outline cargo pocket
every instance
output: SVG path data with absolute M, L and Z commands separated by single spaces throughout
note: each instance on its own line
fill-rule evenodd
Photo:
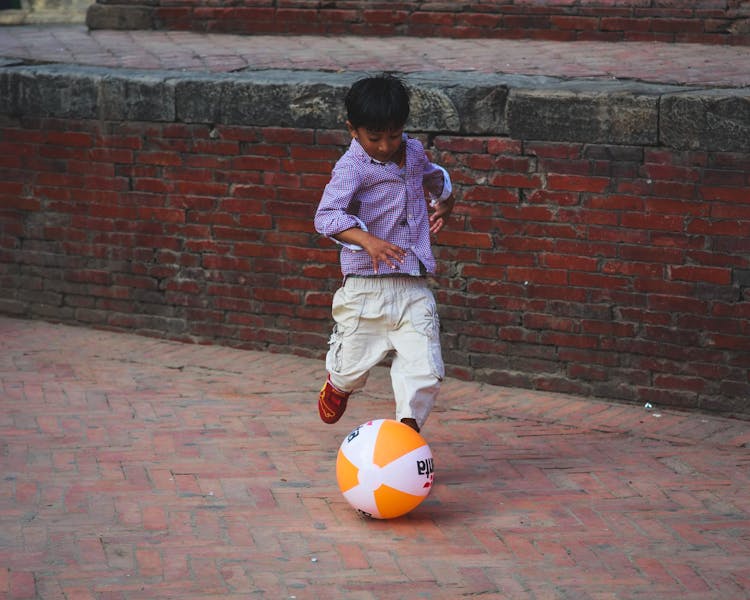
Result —
M 428 349 L 428 357 L 432 373 L 439 381 L 445 377 L 445 371 L 440 342 L 440 322 L 434 297 L 429 289 L 425 289 L 415 293 L 420 294 L 412 301 L 410 312 L 413 325 L 416 331 L 425 337 Z
M 342 364 L 342 336 L 339 330 L 338 325 L 334 325 L 334 327 L 328 342 L 329 348 L 326 357 L 326 367 L 329 372 L 340 372 Z
M 335 322 L 328 344 L 329 348 L 326 359 L 327 370 L 332 372 L 341 373 L 344 368 L 344 349 L 346 338 L 354 333 L 359 326 L 364 305 L 364 297 L 360 294 L 352 294 L 342 286 L 334 295 L 332 305 L 332 312 Z

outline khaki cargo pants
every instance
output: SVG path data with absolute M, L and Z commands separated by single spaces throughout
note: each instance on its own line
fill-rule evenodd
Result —
M 440 327 L 434 297 L 425 277 L 355 277 L 349 276 L 333 297 L 332 312 L 335 323 L 325 363 L 333 385 L 343 391 L 355 391 L 363 388 L 371 369 L 393 351 L 394 355 L 390 371 L 396 407 L 396 420 L 413 417 L 421 429 L 433 407 L 444 373 L 439 334 Z

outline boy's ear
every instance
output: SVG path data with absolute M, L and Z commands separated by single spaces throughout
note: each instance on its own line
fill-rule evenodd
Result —
M 348 119 L 346 122 L 346 126 L 352 138 L 356 139 L 358 138 L 358 134 L 356 128 L 354 128 L 352 124 Z

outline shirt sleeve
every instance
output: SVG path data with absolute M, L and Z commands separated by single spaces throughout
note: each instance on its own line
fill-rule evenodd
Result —
M 433 205 L 441 202 L 447 199 L 452 194 L 452 185 L 450 177 L 447 171 L 442 167 L 436 164 L 427 161 L 427 165 L 423 177 L 423 183 L 429 194 Z
M 364 224 L 356 215 L 350 213 L 351 207 L 355 205 L 353 200 L 360 183 L 355 170 L 351 166 L 344 164 L 340 161 L 334 168 L 331 179 L 325 188 L 314 218 L 314 224 L 316 231 L 325 236 L 330 238 L 350 228 L 358 227 L 366 231 Z

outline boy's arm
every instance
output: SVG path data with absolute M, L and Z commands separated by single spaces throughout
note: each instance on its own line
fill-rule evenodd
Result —
M 452 184 L 448 172 L 442 167 L 434 163 L 428 161 L 423 179 L 423 183 L 431 198 L 430 206 L 435 210 L 429 217 L 431 234 L 436 234 L 444 228 L 448 218 L 452 211 L 455 203 L 455 199 L 452 193 Z
M 356 251 L 362 249 L 359 245 L 348 243 L 339 237 L 340 232 L 353 228 L 360 228 L 367 232 L 367 227 L 364 222 L 355 215 L 350 213 L 349 209 L 358 185 L 357 171 L 339 163 L 334 167 L 331 179 L 325 188 L 314 217 L 314 227 L 321 234 Z
M 436 234 L 443 229 L 453 209 L 455 202 L 455 197 L 451 194 L 448 198 L 440 202 L 431 204 L 435 209 L 433 213 L 429 216 L 431 234 Z
M 423 178 L 423 185 L 428 192 L 433 206 L 448 199 L 452 193 L 452 183 L 448 172 L 442 167 L 434 163 L 429 162 L 425 156 L 426 166 Z

